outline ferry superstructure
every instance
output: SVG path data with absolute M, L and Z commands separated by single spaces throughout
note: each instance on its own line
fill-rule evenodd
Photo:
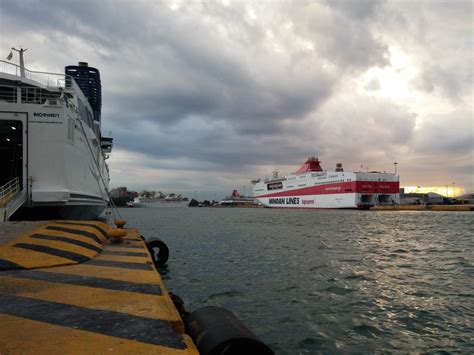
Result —
M 337 164 L 335 171 L 327 171 L 322 169 L 318 158 L 311 157 L 294 173 L 280 178 L 277 171 L 274 171 L 273 178 L 264 180 L 256 179 L 251 180 L 257 202 L 267 207 L 278 208 L 318 208 L 335 209 L 339 208 L 356 209 L 366 209 L 373 206 L 399 204 L 399 176 L 393 173 L 379 172 L 345 172 L 341 164 Z
M 23 49 L 19 49 L 20 65 L 0 60 L 0 159 L 2 167 L 0 175 L 0 185 L 4 191 L 11 190 L 10 200 L 2 194 L 4 219 L 8 218 L 20 207 L 17 213 L 26 217 L 86 219 L 93 219 L 103 211 L 108 202 L 109 172 L 106 160 L 112 148 L 112 138 L 102 137 L 100 116 L 101 102 L 101 92 L 100 75 L 97 69 L 90 67 L 85 63 L 66 67 L 66 74 L 61 74 L 31 71 L 24 68 Z

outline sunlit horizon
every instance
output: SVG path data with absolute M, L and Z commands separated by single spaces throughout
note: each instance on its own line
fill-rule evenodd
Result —
M 465 194 L 466 190 L 464 188 L 450 185 L 444 186 L 403 186 L 405 193 L 428 193 L 433 192 L 442 195 L 446 197 L 456 197 Z

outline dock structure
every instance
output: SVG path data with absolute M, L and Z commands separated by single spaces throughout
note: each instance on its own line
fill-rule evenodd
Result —
M 401 211 L 474 211 L 474 205 L 470 205 L 466 204 L 462 205 L 426 205 L 420 204 L 422 205 L 387 205 L 371 207 L 370 210 L 385 211 L 394 211 L 396 210 Z
M 107 238 L 109 228 L 107 224 L 94 221 L 57 221 L 37 224 L 14 238 L 11 230 L 0 234 L 0 354 L 75 354 L 82 353 L 101 354 L 120 353 L 199 354 L 189 335 L 184 334 L 184 324 L 167 291 L 156 269 L 149 251 L 136 229 L 127 229 L 127 235 L 120 244 L 110 243 Z

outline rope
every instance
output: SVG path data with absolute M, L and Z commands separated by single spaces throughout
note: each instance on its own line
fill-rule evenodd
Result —
M 94 153 L 91 147 L 81 119 L 79 119 L 79 122 L 87 144 L 92 157 L 98 172 L 98 174 L 104 186 L 105 190 L 105 194 L 108 196 L 111 207 L 112 212 L 114 215 L 114 219 L 115 217 L 115 211 L 121 220 L 122 218 L 107 188 L 107 185 L 101 173 L 99 164 L 98 163 L 94 155 Z M 99 189 L 102 193 L 102 191 L 101 187 L 97 179 L 97 181 Z

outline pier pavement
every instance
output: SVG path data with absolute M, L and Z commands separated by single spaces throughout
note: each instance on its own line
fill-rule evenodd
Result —
M 109 228 L 107 224 L 94 221 L 52 221 L 54 222 L 16 223 L 2 225 L 0 252 L 0 354 L 7 354 L 74 354 L 83 353 L 106 354 L 112 353 L 125 354 L 134 353 L 184 354 L 199 354 L 189 335 L 185 335 L 183 322 L 170 297 L 154 265 L 149 251 L 137 229 L 127 229 L 127 235 L 121 244 L 110 243 L 107 238 Z

